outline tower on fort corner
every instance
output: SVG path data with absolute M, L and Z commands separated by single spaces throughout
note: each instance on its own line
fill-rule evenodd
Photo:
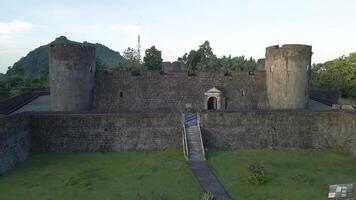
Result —
M 49 48 L 49 67 L 50 101 L 50 109 L 53 111 L 87 111 L 92 109 L 93 90 L 94 86 L 95 72 L 95 47 L 86 46 L 81 44 L 52 44 Z
M 309 80 L 311 63 L 312 47 L 307 45 L 302 45 L 288 44 L 281 47 L 277 45 L 266 48 L 266 56 L 265 65 L 267 80 L 267 94 L 269 109 L 303 109 L 307 108 L 309 97 Z

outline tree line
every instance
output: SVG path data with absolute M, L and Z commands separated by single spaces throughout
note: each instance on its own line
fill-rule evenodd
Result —
M 223 71 L 227 74 L 229 74 L 233 71 L 252 71 L 256 69 L 257 65 L 256 60 L 251 57 L 248 59 L 243 56 L 232 57 L 231 55 L 219 58 L 214 54 L 213 50 L 210 45 L 209 41 L 206 41 L 202 44 L 201 44 L 197 50 L 192 50 L 177 59 L 177 62 L 181 63 L 182 69 L 188 70 L 188 73 L 192 74 L 198 71 Z M 133 70 L 162 70 L 162 52 L 153 46 L 146 50 L 143 62 L 141 62 L 139 54 L 137 50 L 133 48 L 128 48 L 123 52 L 122 56 L 123 58 L 118 65 L 104 65 L 100 60 L 96 60 L 100 70 L 101 69 L 108 70 L 112 69 Z
M 342 56 L 336 59 L 323 63 L 317 64 L 313 64 L 311 72 L 311 79 L 310 83 L 312 88 L 329 89 L 338 89 L 341 93 L 342 97 L 347 98 L 352 98 L 356 99 L 356 52 L 350 54 L 347 56 Z

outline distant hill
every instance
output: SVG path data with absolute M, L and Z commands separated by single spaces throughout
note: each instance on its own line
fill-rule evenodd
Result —
M 0 73 L 0 81 L 5 78 L 5 74 Z
M 48 48 L 50 44 L 63 44 L 76 43 L 80 44 L 81 43 L 69 40 L 64 36 L 60 36 L 50 43 L 46 45 L 38 47 L 30 52 L 24 57 L 23 57 L 18 61 L 8 70 L 7 74 L 22 72 L 28 73 L 32 74 L 37 75 L 48 72 Z M 113 50 L 99 43 L 95 43 L 83 42 L 82 44 L 95 47 L 96 49 L 96 57 L 100 59 L 103 64 L 110 65 L 114 65 L 118 64 L 122 57 L 119 52 Z

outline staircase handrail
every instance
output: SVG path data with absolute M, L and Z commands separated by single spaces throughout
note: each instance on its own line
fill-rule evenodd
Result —
M 197 125 L 200 135 L 199 133 L 200 136 L 201 146 L 204 159 L 205 159 L 205 151 L 203 142 L 202 138 L 202 134 L 200 126 L 200 114 L 198 111 L 197 116 Z
M 185 120 L 185 115 L 186 114 L 182 113 L 182 117 L 183 133 L 183 139 L 182 137 L 183 142 L 182 140 L 183 146 L 183 152 L 186 159 L 187 160 L 189 159 L 189 155 L 187 141 L 186 131 Z

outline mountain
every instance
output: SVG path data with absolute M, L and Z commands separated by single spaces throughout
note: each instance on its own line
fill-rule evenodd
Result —
M 81 43 L 69 40 L 64 36 L 60 36 L 50 43 L 46 45 L 38 47 L 30 52 L 24 57 L 23 57 L 18 61 L 8 70 L 7 74 L 15 73 L 19 72 L 23 72 L 32 74 L 37 75 L 48 72 L 48 53 L 49 45 L 54 44 L 63 44 L 76 43 L 95 47 L 96 51 L 96 57 L 101 60 L 103 64 L 110 65 L 117 65 L 122 58 L 119 52 L 113 50 L 101 44 L 97 43 L 93 43 L 85 42 Z

